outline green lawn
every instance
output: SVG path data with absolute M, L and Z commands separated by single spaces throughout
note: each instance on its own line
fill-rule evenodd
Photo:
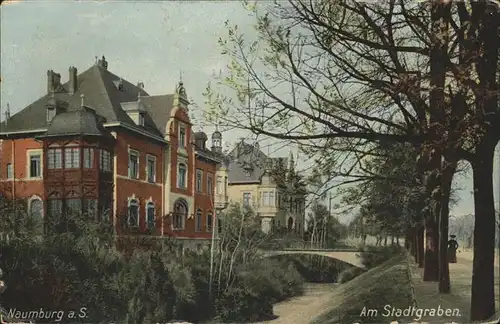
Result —
M 404 322 L 413 319 L 414 315 L 409 317 L 392 315 L 384 307 L 390 307 L 398 309 L 404 309 L 412 306 L 412 298 L 408 272 L 407 263 L 404 256 L 398 256 L 364 273 L 350 281 L 339 286 L 337 290 L 338 295 L 335 296 L 335 301 L 332 301 L 332 308 L 327 310 L 318 316 L 313 320 L 312 324 L 337 323 L 389 323 L 393 320 L 397 319 Z

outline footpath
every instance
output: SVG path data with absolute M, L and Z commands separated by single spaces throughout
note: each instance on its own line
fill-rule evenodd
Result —
M 438 294 L 438 283 L 434 282 L 423 282 L 423 269 L 418 268 L 417 264 L 410 259 L 410 269 L 416 304 L 419 309 L 432 309 L 436 310 L 440 308 L 445 311 L 448 310 L 448 316 L 444 315 L 428 314 L 424 315 L 418 322 L 422 323 L 426 322 L 431 323 L 471 323 L 470 318 L 471 285 L 472 279 L 472 264 L 473 254 L 469 251 L 463 251 L 457 255 L 457 263 L 453 264 L 449 264 L 450 270 L 451 294 Z M 498 290 L 499 280 L 495 273 L 495 291 L 497 306 L 499 299 Z M 498 273 L 497 265 L 494 272 Z M 498 265 L 498 258 L 494 264 Z

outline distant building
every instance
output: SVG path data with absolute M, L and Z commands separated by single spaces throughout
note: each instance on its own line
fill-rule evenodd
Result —
M 293 156 L 290 152 L 290 158 L 273 158 L 269 157 L 261 151 L 257 143 L 253 145 L 246 143 L 242 140 L 236 144 L 234 148 L 228 155 L 228 186 L 227 193 L 230 202 L 236 202 L 252 207 L 259 217 L 263 231 L 267 232 L 279 229 L 286 229 L 291 232 L 295 232 L 301 235 L 304 231 L 305 209 L 305 187 L 299 183 L 294 168 Z
M 213 134 L 213 149 L 207 149 L 207 135 L 202 132 L 194 133 L 188 114 L 188 101 L 182 80 L 172 94 L 152 96 L 147 93 L 142 82 L 135 85 L 108 71 L 108 63 L 103 56 L 96 64 L 79 75 L 75 67 L 69 67 L 69 81 L 61 83 L 61 75 L 49 70 L 47 74 L 47 92 L 40 98 L 14 115 L 6 114 L 6 119 L 0 125 L 0 193 L 7 197 L 25 199 L 29 212 L 43 219 L 66 209 L 80 211 L 103 222 L 113 222 L 116 232 L 121 235 L 171 236 L 184 241 L 186 246 L 198 247 L 209 242 L 218 209 L 227 205 L 225 186 L 215 196 L 215 179 L 228 177 L 220 156 L 220 133 Z

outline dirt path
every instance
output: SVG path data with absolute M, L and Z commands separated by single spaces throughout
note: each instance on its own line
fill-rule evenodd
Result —
M 313 318 L 322 313 L 327 306 L 331 306 L 334 302 L 336 284 L 321 284 L 305 283 L 305 292 L 303 296 L 295 297 L 283 302 L 275 304 L 273 308 L 274 313 L 278 318 L 260 323 L 285 324 L 306 324 L 313 320 Z
M 421 322 L 440 323 L 449 323 L 453 321 L 457 323 L 470 323 L 470 305 L 472 272 L 472 254 L 467 252 L 458 253 L 458 263 L 450 265 L 451 294 L 439 294 L 438 291 L 437 283 L 433 282 L 423 282 L 422 278 L 423 274 L 423 269 L 419 269 L 414 265 L 412 265 L 412 280 L 418 308 L 429 309 L 434 309 L 438 308 L 456 310 L 455 314 L 449 317 L 443 316 L 423 316 Z M 498 269 L 496 266 L 495 271 L 495 292 L 498 306 L 498 286 L 499 282 L 497 277 Z

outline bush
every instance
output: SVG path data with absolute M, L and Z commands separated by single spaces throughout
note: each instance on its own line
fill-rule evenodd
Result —
M 113 235 L 100 224 L 86 220 L 80 216 L 65 215 L 60 222 L 54 220 L 50 227 L 52 231 L 42 238 L 33 236 L 28 228 L 28 222 L 16 221 L 17 227 L 9 230 L 9 238 L 0 235 L 1 268 L 6 269 L 4 278 L 9 288 L 2 295 L 1 303 L 4 308 L 64 310 L 67 315 L 69 310 L 77 310 L 86 306 L 87 317 L 81 320 L 85 322 L 114 322 L 140 324 L 181 320 L 200 322 L 216 317 L 225 321 L 240 322 L 269 317 L 272 313 L 272 304 L 301 293 L 303 279 L 292 264 L 267 259 L 248 261 L 243 265 L 241 260 L 236 260 L 230 283 L 224 274 L 219 285 L 225 289 L 214 289 L 214 299 L 210 301 L 209 294 L 210 255 L 208 251 L 201 254 L 188 252 L 182 257 L 176 256 L 174 246 L 167 242 L 157 249 L 145 248 L 147 244 L 139 239 L 122 240 L 128 252 L 126 256 L 117 249 Z
M 356 277 L 365 272 L 365 270 L 361 268 L 356 267 L 352 267 L 342 271 L 339 275 L 338 283 L 345 283 L 351 280 Z
M 364 247 L 360 254 L 361 261 L 364 266 L 368 269 L 375 267 L 381 264 L 395 256 L 400 254 L 403 252 L 403 248 L 397 245 L 391 246 L 368 246 Z

